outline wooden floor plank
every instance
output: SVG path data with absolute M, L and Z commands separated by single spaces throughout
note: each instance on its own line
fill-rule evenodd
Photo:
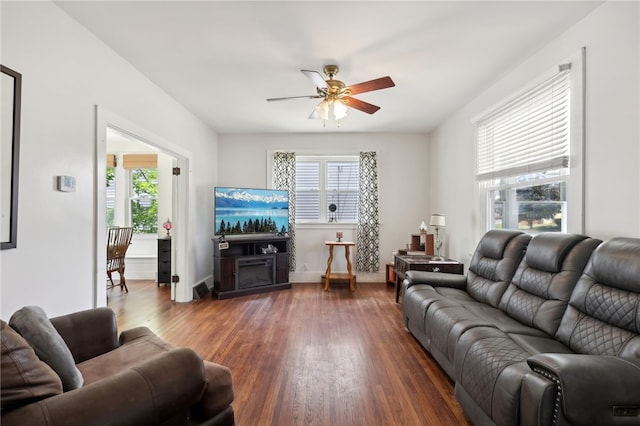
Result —
M 128 280 L 129 294 L 116 289 L 108 290 L 108 305 L 116 311 L 120 331 L 143 324 L 174 345 L 191 347 L 204 358 L 227 366 L 232 370 L 236 397 L 233 404 L 238 426 L 276 425 L 281 426 L 310 425 L 322 426 L 469 425 L 453 395 L 453 384 L 435 362 L 405 329 L 401 317 L 401 305 L 395 304 L 395 290 L 382 283 L 360 284 L 355 292 L 350 292 L 346 284 L 332 284 L 330 292 L 323 291 L 320 284 L 294 284 L 291 289 L 221 300 L 203 299 L 188 303 L 171 303 L 169 287 L 156 287 L 155 282 Z

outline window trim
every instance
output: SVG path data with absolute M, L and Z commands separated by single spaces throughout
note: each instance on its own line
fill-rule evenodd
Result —
M 127 196 L 127 207 L 125 214 L 127 226 L 134 227 L 133 235 L 157 235 L 158 231 L 161 227 L 161 222 L 160 218 L 156 216 L 156 230 L 152 232 L 144 232 L 136 231 L 133 222 L 133 210 L 132 203 L 136 200 L 140 200 L 135 196 L 134 185 L 134 173 L 138 170 L 156 170 L 156 180 L 159 172 L 156 162 L 152 167 L 145 166 L 141 167 L 135 167 L 135 165 L 129 168 L 125 167 L 125 175 L 126 175 L 128 191 Z M 158 196 L 157 192 L 158 188 L 158 183 L 157 180 L 155 184 L 156 190 L 155 197 L 151 198 L 153 201 L 158 202 Z
M 308 221 L 300 222 L 296 221 L 296 225 L 325 224 L 357 224 L 358 220 L 357 216 L 352 222 L 348 220 L 329 222 L 327 213 L 327 209 L 321 207 L 328 206 L 328 196 L 329 198 L 327 164 L 330 162 L 355 162 L 359 165 L 359 154 L 347 155 L 349 154 L 330 154 L 326 155 L 320 154 L 315 154 L 311 155 L 305 154 L 296 154 L 296 163 L 299 161 L 316 162 L 320 162 L 320 216 L 318 221 Z M 358 176 L 358 187 L 359 185 L 359 174 Z

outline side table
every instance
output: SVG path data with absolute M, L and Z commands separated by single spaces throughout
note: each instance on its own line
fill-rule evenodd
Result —
M 435 272 L 459 274 L 463 274 L 464 265 L 461 263 L 452 259 L 446 259 L 442 261 L 437 261 L 433 260 L 434 256 L 426 255 L 396 255 L 394 259 L 394 267 L 396 278 L 396 304 L 399 300 L 401 287 L 405 277 L 405 273 L 410 270 Z
M 395 286 L 396 279 L 395 278 L 394 263 L 387 263 L 385 266 L 385 279 L 387 286 Z
M 329 290 L 330 280 L 332 276 L 331 271 L 331 267 L 333 259 L 333 250 L 335 246 L 343 246 L 345 249 L 345 255 L 347 263 L 347 274 L 333 274 L 333 277 L 338 278 L 347 278 L 349 281 L 351 291 L 355 291 L 355 280 L 354 276 L 352 272 L 352 267 L 350 259 L 350 247 L 355 246 L 355 242 L 337 241 L 325 241 L 325 245 L 329 246 L 329 256 L 327 264 L 327 268 L 325 273 L 325 277 L 324 290 L 327 291 Z

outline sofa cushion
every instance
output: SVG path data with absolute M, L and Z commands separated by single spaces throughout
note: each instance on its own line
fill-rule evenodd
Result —
M 463 290 L 444 287 L 433 287 L 429 285 L 420 284 L 409 287 L 404 293 L 403 304 L 403 309 L 405 316 L 405 322 L 409 329 L 421 333 L 425 334 L 425 319 L 427 312 L 432 304 L 440 300 L 446 299 L 448 301 L 457 301 L 464 303 L 476 301 Z
M 570 349 L 550 337 L 533 336 L 508 333 L 489 327 L 476 327 L 461 335 L 456 348 L 455 365 L 456 395 L 462 390 L 471 397 L 471 405 L 475 405 L 496 424 L 513 424 L 513 420 L 518 418 L 521 384 L 525 376 L 532 373 L 526 362 L 530 356 L 541 352 L 571 353 Z M 464 412 L 474 412 L 467 407 L 468 401 L 463 403 Z
M 525 254 L 525 260 L 529 267 L 542 271 L 554 273 L 559 272 L 567 255 L 579 241 L 586 239 L 586 236 L 549 232 L 535 235 L 530 241 Z
M 171 351 L 176 347 L 158 337 L 146 327 L 137 327 L 123 332 L 120 337 L 121 347 L 78 364 L 87 385 L 134 367 L 155 355 Z M 203 401 L 200 403 L 206 405 L 208 413 L 218 409 L 222 410 L 233 402 L 233 391 L 231 373 L 227 367 L 205 361 L 205 372 L 208 381 Z
M 1 405 L 3 411 L 30 403 L 62 393 L 62 382 L 56 373 L 45 363 L 38 358 L 33 349 L 26 340 L 4 322 L 0 320 L 1 354 Z
M 465 302 L 455 300 L 443 299 L 432 304 L 425 318 L 425 334 L 431 341 L 430 351 L 434 357 L 441 363 L 444 370 L 453 378 L 453 364 L 459 340 L 463 334 L 472 329 L 480 327 L 486 327 L 498 329 L 502 332 L 542 337 L 548 337 L 544 332 L 521 323 L 507 315 L 501 310 L 473 300 Z
M 505 422 L 500 420 L 517 418 L 515 414 L 519 403 L 520 381 L 530 371 L 525 360 L 531 355 L 514 342 L 507 334 L 495 329 L 484 327 L 479 327 L 469 331 L 462 336 L 456 352 L 455 369 L 456 388 L 463 388 L 471 397 L 476 405 L 490 418 L 497 424 L 507 424 L 512 422 Z
M 636 293 L 640 293 L 640 239 L 634 238 L 615 238 L 610 240 L 605 244 L 599 247 L 597 254 L 591 259 L 592 263 L 588 271 L 595 281 L 611 287 Z M 637 323 L 636 332 L 640 329 L 640 323 Z
M 500 260 L 504 257 L 506 247 L 513 238 L 522 234 L 522 233 L 516 231 L 496 230 L 489 230 L 479 242 L 476 249 L 483 257 Z
M 526 325 L 543 331 L 552 337 L 557 330 L 572 292 L 593 251 L 602 241 L 580 235 L 557 233 L 542 233 L 533 237 L 528 245 L 526 253 L 499 304 L 499 308 L 512 317 Z
M 530 236 L 516 231 L 492 230 L 484 235 L 478 245 L 471 260 L 467 276 L 467 292 L 476 300 L 497 307 L 501 298 L 516 270 L 526 250 Z
M 607 355 L 640 359 L 640 239 L 622 238 L 614 238 L 600 245 L 593 253 L 571 296 L 568 307 L 562 319 L 556 336 L 559 340 L 577 353 L 599 355 Z
M 9 321 L 10 326 L 16 330 L 33 348 L 40 359 L 49 365 L 58 375 L 62 382 L 64 391 L 72 390 L 81 387 L 83 383 L 83 378 L 75 363 L 71 352 L 62 338 L 50 321 L 42 308 L 35 306 L 27 306 L 14 313 Z

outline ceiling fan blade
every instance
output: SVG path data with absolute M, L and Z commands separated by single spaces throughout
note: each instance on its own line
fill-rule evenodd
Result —
M 277 101 L 295 99 L 305 98 L 308 99 L 315 99 L 322 98 L 322 96 L 316 95 L 307 95 L 305 96 L 298 96 L 288 97 L 272 98 L 265 99 L 268 101 Z
M 380 109 L 380 107 L 360 100 L 350 97 L 346 97 L 342 99 L 342 100 L 346 106 L 362 111 L 369 114 L 373 114 Z
M 347 87 L 351 95 L 387 88 L 396 86 L 395 84 L 389 76 L 385 76 L 380 78 L 360 83 Z
M 307 77 L 313 81 L 316 86 L 317 87 L 323 89 L 328 89 L 328 85 L 324 79 L 321 74 L 316 71 L 306 70 L 301 70 L 301 72 L 307 76 Z

